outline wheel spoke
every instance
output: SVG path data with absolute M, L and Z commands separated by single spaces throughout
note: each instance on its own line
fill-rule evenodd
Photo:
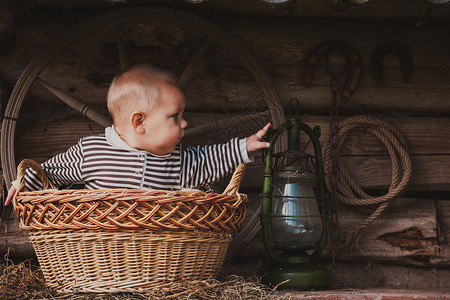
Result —
M 117 38 L 116 41 L 118 48 L 119 52 L 119 56 L 121 68 L 122 71 L 124 71 L 129 68 L 129 62 L 128 58 L 126 54 L 125 47 L 120 30 L 116 27 L 116 34 Z
M 111 120 L 107 118 L 107 117 L 91 108 L 86 104 L 85 104 L 76 98 L 52 86 L 43 80 L 39 78 L 35 79 L 45 88 L 65 103 L 72 108 L 78 111 L 101 126 L 107 127 L 111 125 Z
M 180 77 L 180 82 L 185 86 L 191 81 L 194 76 L 196 68 L 198 68 L 200 61 L 203 57 L 209 47 L 211 43 L 212 39 L 209 35 L 200 48 L 194 55 L 192 59 L 186 68 L 185 68 Z
M 278 94 L 270 78 L 254 55 L 236 38 L 219 26 L 190 13 L 172 9 L 156 7 L 131 7 L 111 11 L 88 19 L 65 31 L 47 46 L 28 64 L 15 85 L 8 102 L 2 124 L 2 131 L 0 145 L 1 160 L 5 181 L 9 184 L 16 176 L 16 165 L 14 153 L 16 124 L 23 104 L 28 91 L 48 63 L 65 48 L 96 30 L 117 30 L 116 40 L 122 69 L 126 69 L 131 61 L 139 57 L 131 57 L 129 62 L 127 58 L 124 43 L 125 39 L 121 37 L 119 24 L 142 22 L 147 23 L 150 19 L 151 25 L 161 23 L 167 28 L 173 25 L 177 26 L 173 45 L 190 45 L 190 39 L 199 35 L 186 35 L 186 43 L 179 41 L 178 37 L 183 37 L 182 32 L 177 30 L 186 29 L 209 37 L 198 47 L 181 76 L 181 81 L 188 85 L 199 73 L 198 68 L 210 46 L 211 40 L 227 50 L 245 69 L 249 70 L 263 95 L 264 104 L 268 111 L 268 115 L 275 128 L 285 122 L 284 113 Z M 235 236 L 229 248 L 230 253 L 238 253 L 245 243 L 251 240 L 258 231 L 258 217 L 245 226 L 251 227 L 251 231 L 244 230 Z M 178 52 L 169 52 L 164 60 L 158 61 L 160 67 L 172 68 L 173 61 L 185 62 L 184 56 L 177 57 Z M 89 117 L 94 112 L 77 99 L 74 101 L 67 101 L 69 105 Z M 234 124 L 232 120 L 239 120 L 235 124 L 240 125 L 241 119 L 235 119 L 236 114 L 231 120 L 219 121 L 212 128 L 221 128 L 225 132 L 232 130 L 226 126 Z M 56 93 L 54 89 L 47 88 L 62 100 L 75 98 L 72 96 L 67 97 L 64 92 Z M 95 120 L 94 121 L 105 126 L 110 124 L 104 115 L 99 114 L 101 121 Z M 276 143 L 282 145 L 286 144 L 282 135 Z M 249 117 L 243 125 L 247 125 L 252 121 Z M 186 133 L 196 135 L 195 131 L 191 132 L 189 128 Z M 282 150 L 275 144 L 275 152 Z M 191 128 L 198 132 L 204 129 L 200 128 Z M 185 51 L 185 47 L 180 47 L 180 51 Z M 135 37 L 140 37 L 139 32 Z
M 252 114 L 241 114 L 215 121 L 202 125 L 197 126 L 193 128 L 186 129 L 184 137 L 189 138 L 210 133 L 213 132 L 217 132 L 222 129 L 229 124 L 236 120 L 245 121 L 252 120 L 262 116 L 269 115 L 269 111 L 265 111 Z

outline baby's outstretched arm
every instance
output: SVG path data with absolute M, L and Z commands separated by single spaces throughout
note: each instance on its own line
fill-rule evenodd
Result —
M 7 198 L 5 202 L 5 206 L 8 206 L 15 194 L 17 190 L 17 188 L 13 185 L 12 185 L 8 192 Z
M 263 137 L 264 137 L 271 125 L 269 122 L 264 128 L 260 130 L 256 133 L 247 138 L 246 144 L 247 148 L 247 151 L 249 155 L 261 149 L 267 148 L 271 145 L 267 142 L 263 142 L 261 141 Z

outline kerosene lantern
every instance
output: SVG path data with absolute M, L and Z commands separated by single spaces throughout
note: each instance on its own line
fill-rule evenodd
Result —
M 330 287 L 330 276 L 327 270 L 314 263 L 314 259 L 322 252 L 327 242 L 327 216 L 321 147 L 319 141 L 320 127 L 311 128 L 307 125 L 300 122 L 296 112 L 291 111 L 288 121 L 274 130 L 270 136 L 270 144 L 265 157 L 264 184 L 261 211 L 261 220 L 264 248 L 270 256 L 276 263 L 270 265 L 262 279 L 264 283 L 281 288 L 304 290 L 321 289 L 326 289 Z M 272 154 L 274 144 L 279 136 L 287 130 L 288 136 L 288 151 Z M 300 144 L 300 133 L 309 139 Z M 289 105 L 291 110 L 292 103 L 296 103 L 298 108 L 298 101 L 294 98 Z

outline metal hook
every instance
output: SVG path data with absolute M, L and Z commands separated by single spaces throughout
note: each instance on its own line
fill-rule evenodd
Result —
M 349 67 L 347 62 L 343 65 L 345 66 L 339 70 L 337 69 L 333 70 L 331 65 L 331 59 L 330 57 L 332 53 L 335 53 L 345 58 L 346 58 L 346 54 L 345 53 L 342 49 L 338 48 L 330 48 L 329 52 L 326 54 L 325 61 L 325 68 L 328 74 L 333 78 L 335 78 L 341 75 L 343 75 L 347 72 Z
M 297 115 L 300 110 L 300 105 L 298 99 L 294 98 L 291 98 L 289 102 L 288 109 L 289 113 L 289 117 L 294 116 L 292 115 Z M 295 104 L 295 108 L 294 106 Z

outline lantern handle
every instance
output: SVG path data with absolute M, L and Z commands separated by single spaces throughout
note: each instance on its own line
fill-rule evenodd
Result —
M 323 162 L 322 153 L 322 149 L 319 141 L 320 133 L 320 127 L 316 126 L 313 129 L 306 124 L 300 122 L 298 125 L 300 130 L 304 131 L 308 135 L 313 146 L 316 157 L 316 162 L 315 167 L 316 171 L 316 175 L 319 179 L 317 188 L 318 188 L 319 199 L 318 204 L 319 209 L 322 223 L 322 231 L 321 238 L 317 247 L 311 255 L 312 259 L 313 258 L 321 254 L 325 247 L 328 241 L 328 230 L 326 196 L 326 190 L 324 178 Z
M 269 237 L 270 199 L 272 191 L 271 187 L 272 181 L 272 169 L 273 147 L 277 139 L 283 131 L 287 130 L 293 127 L 294 123 L 292 117 L 289 120 L 281 125 L 273 131 L 269 139 L 269 144 L 271 145 L 267 149 L 264 172 L 264 180 L 262 197 L 261 212 L 261 228 L 263 239 L 263 244 L 265 249 L 272 259 L 273 259 L 279 263 L 283 263 L 283 259 L 272 250 L 270 243 Z

